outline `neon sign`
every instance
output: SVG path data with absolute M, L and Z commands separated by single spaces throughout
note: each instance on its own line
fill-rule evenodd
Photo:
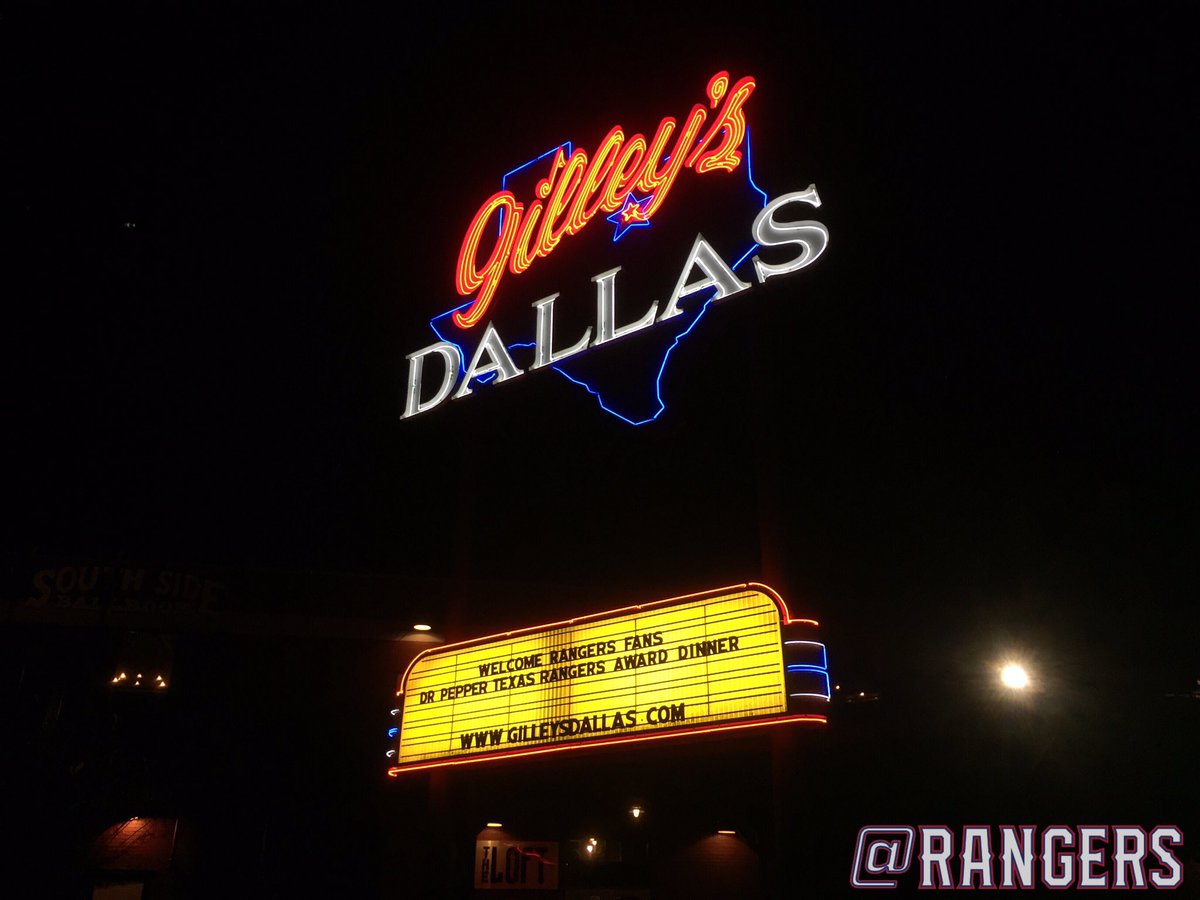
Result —
M 550 255 L 565 236 L 577 234 L 600 212 L 613 213 L 623 206 L 632 190 L 650 195 L 637 208 L 636 221 L 646 224 L 666 199 L 683 166 L 702 174 L 715 169 L 734 170 L 741 160 L 740 147 L 747 131 L 743 106 L 756 86 L 753 77 L 744 77 L 730 88 L 728 72 L 716 73 L 706 87 L 711 108 L 723 105 L 700 137 L 708 112 L 703 104 L 695 104 L 680 127 L 674 117 L 664 117 L 650 142 L 640 132 L 627 139 L 621 125 L 614 126 L 601 141 L 590 159 L 582 147 L 567 155 L 561 146 L 554 155 L 548 174 L 536 186 L 533 200 L 520 203 L 511 191 L 501 189 L 483 202 L 468 227 L 459 252 L 456 268 L 456 289 L 461 296 L 476 296 L 467 308 L 454 313 L 454 323 L 461 328 L 475 327 L 486 313 L 506 270 L 516 277 L 526 271 L 536 259 Z M 480 243 L 493 216 L 500 219 L 499 233 L 481 265 L 479 258 Z
M 681 339 L 693 329 L 710 304 L 749 290 L 753 285 L 735 272 L 750 258 L 757 283 L 807 267 L 825 251 L 829 233 L 822 223 L 798 217 L 805 207 L 822 205 L 815 185 L 770 199 L 753 181 L 745 104 L 757 86 L 752 75 L 734 81 L 723 71 L 711 77 L 706 88 L 708 104 L 696 104 L 680 123 L 672 116 L 663 117 L 651 138 L 613 126 L 591 154 L 567 141 L 506 174 L 498 191 L 485 200 L 471 220 L 459 249 L 455 272 L 456 290 L 469 300 L 429 322 L 439 341 L 408 355 L 404 419 L 428 412 L 449 399 L 469 397 L 475 385 L 504 383 L 537 369 L 551 368 L 598 398 L 601 408 L 632 424 L 646 424 L 662 412 L 661 380 L 667 361 Z M 484 322 L 505 272 L 518 277 L 601 214 L 614 226 L 613 244 L 634 230 L 649 227 L 685 167 L 701 175 L 715 171 L 733 172 L 740 167 L 763 202 L 749 229 L 753 243 L 731 265 L 698 233 L 669 298 L 651 300 L 640 316 L 619 322 L 615 280 L 620 264 L 590 278 L 595 286 L 595 322 L 569 343 L 556 336 L 553 315 L 558 292 L 533 301 L 532 340 L 508 343 L 493 322 Z M 630 417 L 609 407 L 598 391 L 562 366 L 579 354 L 676 319 L 686 311 L 680 303 L 690 303 L 689 315 L 664 353 L 655 384 L 659 409 L 648 416 Z M 522 201 L 506 184 L 510 175 L 543 162 L 549 169 Z M 791 247 L 791 256 L 766 262 L 754 251 Z M 472 353 L 461 344 L 463 333 L 483 325 Z M 533 349 L 532 359 L 522 367 L 512 356 L 512 350 Z M 434 376 L 426 369 L 440 368 L 441 380 L 430 390 Z M 706 295 L 701 305 L 689 302 L 702 291 Z
M 517 756 L 796 722 L 824 723 L 820 707 L 829 701 L 828 672 L 823 643 L 784 637 L 812 633 L 816 621 L 791 618 L 780 596 L 764 585 L 746 584 L 622 609 L 426 650 L 415 659 L 402 679 L 398 743 L 389 774 Z

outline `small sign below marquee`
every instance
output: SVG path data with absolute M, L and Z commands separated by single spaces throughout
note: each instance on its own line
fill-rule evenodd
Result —
M 524 755 L 782 723 L 825 722 L 825 715 L 813 711 L 829 701 L 829 687 L 824 645 L 809 638 L 817 622 L 791 618 L 780 596 L 765 585 L 748 584 L 645 604 L 426 650 L 415 659 L 402 679 L 398 742 L 389 774 Z

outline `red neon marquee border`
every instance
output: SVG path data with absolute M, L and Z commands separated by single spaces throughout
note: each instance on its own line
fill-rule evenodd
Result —
M 801 722 L 827 723 L 827 717 L 819 714 L 800 714 L 732 722 L 720 725 L 677 728 L 666 731 L 604 739 L 585 739 L 523 750 L 484 754 L 389 767 L 387 774 L 393 777 L 403 772 L 499 760 L 569 750 L 672 738 L 682 736 Z M 781 627 L 794 624 L 818 626 L 817 620 L 793 617 L 781 595 L 773 587 L 757 582 L 747 582 L 576 617 L 570 619 L 508 631 L 429 648 L 420 652 L 406 668 L 402 681 L 405 685 L 414 665 L 426 655 L 487 642 L 615 616 L 681 602 L 695 600 L 741 590 L 755 590 L 765 595 L 778 606 L 781 616 Z M 403 696 L 404 690 L 396 691 L 396 697 Z

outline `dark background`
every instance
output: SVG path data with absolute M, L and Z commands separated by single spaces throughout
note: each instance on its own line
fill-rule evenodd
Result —
M 826 9 L 535 6 L 350 13 L 133 8 L 6 15 L 9 98 L 6 187 L 9 363 L 9 597 L 24 596 L 30 572 L 48 560 L 150 561 L 200 569 L 357 572 L 458 585 L 358 599 L 333 615 L 432 616 L 453 638 L 474 635 L 476 620 L 516 625 L 765 576 L 798 612 L 822 620 L 836 679 L 882 693 L 884 711 L 831 728 L 824 798 L 839 818 L 814 877 L 841 887 L 856 827 L 881 821 L 1180 822 L 1196 810 L 1194 702 L 1164 697 L 1197 688 L 1195 369 L 1195 69 L 1181 6 L 1071 6 L 1053 11 L 971 7 L 836 13 Z M 700 101 L 707 77 L 721 68 L 759 78 L 749 106 L 756 179 L 772 196 L 817 184 L 830 250 L 813 266 L 717 306 L 676 354 L 662 384 L 669 408 L 657 423 L 632 429 L 552 373 L 538 373 L 401 423 L 406 354 L 431 342 L 427 319 L 457 304 L 452 269 L 465 224 L 505 171 L 566 138 L 590 149 L 616 121 L 641 132 Z M 613 264 L 604 222 L 545 262 L 544 284 L 590 306 L 589 277 Z M 362 783 L 377 770 L 315 721 L 297 751 L 316 780 L 327 753 Z M 1042 691 L 1017 711 L 991 688 L 997 663 L 1013 655 L 1028 662 Z M 281 685 L 258 677 L 280 659 L 251 643 L 239 700 L 247 711 L 272 704 Z M 316 679 L 315 708 L 352 709 L 374 729 L 366 700 Z M 706 206 L 703 179 L 682 175 L 675 228 Z M 497 302 L 520 308 L 536 296 L 532 275 L 503 282 Z M 987 751 L 1022 733 L 1011 780 Z M 375 855 L 366 850 L 349 883 L 382 884 Z M 687 245 L 663 249 L 662 279 L 672 283 Z M 199 790 L 243 763 L 192 772 Z M 45 794 L 35 778 L 13 812 L 39 805 Z M 260 734 L 243 750 L 245 760 L 277 752 Z M 485 595 L 471 584 L 542 584 Z M 344 794 L 319 807 L 332 814 L 354 806 Z

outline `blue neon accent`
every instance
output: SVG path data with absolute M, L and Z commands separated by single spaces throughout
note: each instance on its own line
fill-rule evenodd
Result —
M 465 309 L 471 305 L 470 301 L 460 306 L 434 317 L 429 323 L 431 329 L 438 338 L 457 347 L 460 355 L 460 374 L 466 374 L 466 355 L 462 345 L 442 335 L 434 323 L 438 320 L 445 318 L 458 311 Z M 506 346 L 508 350 L 523 348 L 532 348 L 536 346 L 536 342 L 518 342 Z M 497 373 L 490 373 L 475 379 L 477 383 L 488 383 L 494 379 Z
M 661 410 L 649 419 L 639 421 L 635 421 L 626 417 L 620 413 L 606 406 L 600 393 L 585 382 L 575 378 L 557 366 L 552 366 L 552 369 L 573 383 L 582 387 L 590 394 L 596 397 L 602 410 L 624 421 L 628 424 L 635 426 L 645 424 L 657 417 Z
M 746 159 L 748 180 L 752 188 L 762 196 L 764 209 L 769 201 L 768 195 L 755 182 L 753 178 L 752 165 L 751 132 L 749 125 L 746 125 Z
M 750 247 L 730 268 L 735 269 L 740 265 L 760 246 L 756 243 L 753 243 Z
M 596 397 L 602 409 L 630 424 L 636 426 L 643 425 L 655 420 L 665 411 L 666 405 L 662 398 L 661 391 L 661 381 L 671 354 L 681 340 L 693 330 L 715 298 L 716 290 L 705 302 L 690 325 L 684 331 L 677 335 L 671 345 L 665 353 L 655 380 L 655 392 L 658 403 L 658 409 L 651 417 L 638 421 L 634 421 L 608 408 L 604 403 L 600 394 L 584 382 L 569 375 L 557 366 L 552 367 L 558 372 L 577 384 L 582 386 Z
M 460 374 L 465 374 L 466 370 L 466 355 L 462 345 L 442 335 L 434 323 L 438 320 L 449 317 L 454 313 L 465 309 L 472 305 L 473 301 L 469 301 L 446 312 L 440 314 L 432 318 L 429 323 L 431 329 L 438 338 L 443 341 L 452 344 L 459 350 L 460 360 Z
M 394 738 L 398 733 L 398 727 L 393 727 L 388 730 L 388 738 Z
M 466 356 L 463 346 L 459 343 L 448 338 L 442 334 L 434 323 L 438 320 L 445 318 L 472 305 L 473 300 L 438 315 L 430 320 L 430 328 L 439 339 L 453 345 L 458 348 L 460 355 L 460 374 L 466 374 Z M 573 144 L 569 140 L 548 150 L 536 157 L 504 174 L 501 180 L 501 190 L 506 189 L 508 178 L 565 147 L 568 156 L 573 152 Z M 498 233 L 502 233 L 503 223 L 503 210 L 500 210 Z M 480 383 L 486 383 L 492 379 L 486 376 L 475 380 Z M 533 343 L 512 345 L 509 349 L 519 346 L 534 346 Z
M 482 376 L 478 376 L 474 379 L 477 384 L 486 384 L 491 382 L 497 377 L 498 373 L 492 372 Z M 515 349 L 526 348 L 532 348 L 536 346 L 536 342 L 517 342 L 512 344 L 507 345 L 507 350 L 511 351 Z
M 790 640 L 785 642 L 786 645 L 807 645 L 816 646 L 821 648 L 821 656 L 822 662 L 819 668 L 828 669 L 827 655 L 827 651 L 826 647 L 823 643 L 814 641 Z
M 789 697 L 816 697 L 829 701 L 832 695 L 830 678 L 828 668 L 827 648 L 825 644 L 817 641 L 799 640 L 786 640 L 784 645 L 805 645 L 819 647 L 821 652 L 821 661 L 819 665 L 794 663 L 785 665 L 785 672 L 808 673 L 820 675 L 824 681 L 825 693 L 821 694 L 808 692 L 794 693 L 789 693 Z
M 822 696 L 826 700 L 830 699 L 831 694 L 830 685 L 830 680 L 828 672 L 817 667 L 805 666 L 787 666 L 787 671 L 807 671 L 822 676 L 826 690 L 824 695 L 812 694 L 805 694 L 809 696 Z M 790 696 L 800 696 L 803 694 L 790 694 Z

